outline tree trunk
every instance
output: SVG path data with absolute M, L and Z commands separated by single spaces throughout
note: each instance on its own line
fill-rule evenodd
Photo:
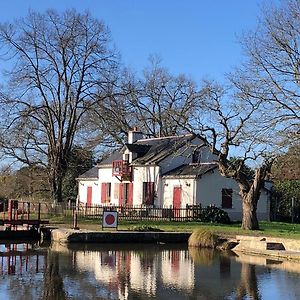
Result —
M 51 171 L 50 172 L 49 177 L 51 189 L 51 192 L 54 204 L 61 203 L 63 200 L 62 193 L 63 179 L 65 175 L 65 170 L 64 170 L 60 167 L 53 166 L 51 169 L 53 170 Z
M 257 217 L 257 205 L 260 195 L 260 191 L 263 186 L 264 182 L 264 178 L 267 170 L 266 166 L 262 166 L 255 171 L 255 175 L 252 183 L 248 191 L 244 190 L 245 185 L 240 184 L 241 191 L 240 194 L 242 198 L 243 210 L 242 229 L 253 230 L 259 230 L 259 225 Z
M 48 255 L 47 267 L 44 273 L 44 290 L 42 299 L 45 300 L 60 300 L 67 299 L 66 294 L 64 290 L 64 284 L 62 276 L 60 273 L 59 266 L 59 257 L 58 253 L 54 253 L 50 251 Z
M 53 178 L 52 181 L 52 195 L 54 203 L 54 204 L 61 203 L 63 201 L 62 196 L 62 178 L 58 177 L 60 178 Z
M 242 199 L 243 215 L 242 220 L 242 229 L 253 230 L 259 230 L 259 225 L 256 210 L 257 212 L 257 207 L 256 202 L 257 204 L 258 199 L 255 199 L 247 194 L 246 194 L 245 198 Z

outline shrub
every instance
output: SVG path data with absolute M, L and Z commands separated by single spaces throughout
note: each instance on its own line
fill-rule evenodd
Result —
M 215 249 L 218 243 L 218 236 L 211 231 L 203 230 L 200 229 L 193 232 L 189 238 L 188 243 L 189 247 L 211 248 Z
M 201 209 L 197 217 L 199 221 L 204 222 L 219 223 L 226 224 L 230 224 L 230 222 L 231 222 L 227 212 L 217 207 L 213 206 L 208 206 L 205 208 Z

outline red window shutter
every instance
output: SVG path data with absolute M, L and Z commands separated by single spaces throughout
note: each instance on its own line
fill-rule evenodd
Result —
M 131 207 L 133 204 L 133 183 L 131 182 L 129 184 L 128 199 L 128 203 Z
M 149 185 L 149 205 L 153 205 L 154 203 L 154 182 L 150 182 Z
M 153 205 L 154 203 L 154 182 L 146 182 L 143 184 L 144 194 L 144 203 L 147 205 Z
M 87 187 L 87 204 L 86 202 L 87 207 L 90 207 L 92 203 L 92 187 Z
M 107 185 L 106 183 L 102 183 L 101 188 L 101 203 L 105 203 L 106 201 L 106 189 Z

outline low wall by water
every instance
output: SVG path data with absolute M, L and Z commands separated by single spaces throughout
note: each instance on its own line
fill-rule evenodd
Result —
M 190 233 L 176 232 L 146 232 L 124 231 L 90 231 L 66 229 L 54 229 L 51 233 L 51 239 L 53 242 L 66 243 L 187 243 Z
M 293 259 L 300 260 L 300 240 L 289 239 L 274 237 L 267 237 L 259 236 L 261 237 L 253 236 L 246 236 L 240 235 L 236 236 L 236 240 L 239 244 L 232 249 L 235 252 L 239 252 L 251 254 L 255 254 L 269 256 L 273 257 Z
M 39 240 L 40 238 L 40 233 L 36 230 L 16 230 L 18 231 L 10 230 L 1 230 L 0 233 L 0 240 L 2 241 L 6 241 L 25 240 Z

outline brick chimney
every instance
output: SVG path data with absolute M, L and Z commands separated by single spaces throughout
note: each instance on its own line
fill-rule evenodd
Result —
M 143 139 L 143 133 L 140 131 L 139 131 L 137 127 L 134 127 L 132 131 L 131 129 L 128 133 L 128 144 L 131 144 L 140 139 Z

